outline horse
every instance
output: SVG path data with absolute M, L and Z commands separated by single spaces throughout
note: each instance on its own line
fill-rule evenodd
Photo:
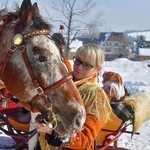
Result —
M 32 4 L 30 0 L 23 0 L 21 6 L 18 11 L 14 12 L 9 12 L 2 16 L 0 22 L 0 79 L 4 82 L 5 86 L 12 95 L 23 102 L 26 102 L 31 111 L 35 109 L 40 112 L 43 119 L 47 124 L 52 125 L 54 130 L 61 136 L 68 137 L 72 134 L 82 129 L 83 125 L 85 121 L 86 115 L 84 107 L 83 102 L 77 89 L 72 80 L 72 75 L 68 71 L 66 66 L 64 63 L 63 58 L 61 58 L 59 50 L 52 39 L 50 35 L 51 31 L 51 26 L 41 17 L 39 9 L 37 3 Z

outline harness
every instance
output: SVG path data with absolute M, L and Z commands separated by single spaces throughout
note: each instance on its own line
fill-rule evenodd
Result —
M 26 41 L 30 39 L 31 37 L 41 35 L 45 35 L 49 36 L 50 35 L 50 31 L 48 30 L 39 30 L 25 34 L 22 35 L 21 32 L 21 21 L 18 21 L 15 26 L 15 31 L 14 31 L 16 34 L 13 39 L 14 43 L 9 49 L 5 56 L 5 57 L 2 62 L 2 67 L 0 71 L 0 78 L 3 79 L 3 74 L 8 63 L 11 57 L 15 51 L 20 51 L 21 54 L 24 62 L 26 66 L 30 76 L 32 80 L 32 82 L 38 94 L 35 96 L 33 98 L 29 103 L 29 106 L 31 109 L 32 110 L 34 106 L 38 101 L 41 97 L 44 102 L 45 106 L 48 106 L 50 102 L 49 101 L 47 97 L 47 94 L 58 87 L 73 78 L 71 74 L 68 74 L 63 78 L 56 82 L 44 89 L 41 87 L 39 83 L 35 77 L 26 52 L 26 47 L 24 41 Z M 3 30 L 7 24 L 13 17 L 17 18 L 18 17 L 17 14 L 10 14 L 6 16 L 4 16 L 4 17 L 2 25 L 0 27 L 0 37 Z M 39 108 L 42 113 L 43 110 L 43 106 L 41 109 Z M 50 39 L 51 41 L 51 38 Z

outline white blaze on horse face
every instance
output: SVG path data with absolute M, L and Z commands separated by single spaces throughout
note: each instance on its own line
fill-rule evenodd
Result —
M 51 40 L 51 37 L 47 38 L 49 37 L 42 35 L 41 36 L 37 36 L 33 38 L 33 45 L 37 47 L 41 47 L 42 44 L 42 49 L 46 48 L 48 52 L 49 49 L 49 56 L 47 53 L 47 61 L 51 62 L 51 64 L 52 64 L 50 68 L 51 70 L 50 72 L 54 74 L 51 74 L 51 84 L 47 77 L 49 76 L 47 71 L 47 74 L 42 73 L 42 75 L 45 80 L 45 82 L 49 84 L 50 85 L 59 80 L 65 77 L 65 75 L 67 75 L 69 71 L 68 70 L 67 66 L 65 64 L 62 60 L 59 49 L 58 48 L 55 44 L 54 41 Z M 65 90 L 69 90 L 67 84 L 64 84 L 64 88 Z M 62 69 L 67 71 L 65 73 L 60 70 L 61 69 L 64 68 Z
M 52 64 L 50 68 L 48 68 L 52 70 L 53 71 L 49 71 L 52 73 L 54 74 L 51 74 L 53 81 L 51 82 L 55 82 L 64 77 L 61 73 L 60 68 L 61 67 L 62 67 L 62 64 L 65 68 L 65 66 L 62 61 L 61 59 L 59 50 L 55 44 L 50 38 L 51 37 L 47 38 L 49 37 L 42 35 L 38 36 L 37 36 L 33 38 L 33 42 L 34 46 L 38 47 L 42 47 L 42 49 L 47 49 L 47 53 L 48 52 L 46 55 L 47 57 L 47 61 L 48 61 Z M 47 76 L 46 74 L 45 77 Z M 53 83 L 48 83 L 51 84 Z M 59 66 L 57 65 L 61 65 Z M 47 82 L 49 82 L 48 80 Z M 44 77 L 44 74 L 43 75 Z

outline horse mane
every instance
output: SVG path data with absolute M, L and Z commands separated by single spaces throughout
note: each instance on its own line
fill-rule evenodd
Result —
M 43 29 L 51 31 L 52 27 L 52 25 L 45 21 L 42 17 L 43 16 L 36 17 L 38 16 L 33 16 L 32 20 L 33 18 L 33 25 L 31 27 L 38 30 L 42 30 Z M 11 12 L 6 9 L 0 10 L 0 20 L 5 16 L 11 15 L 14 16 L 18 16 L 19 14 L 19 8 L 16 8 L 16 10 Z
M 33 28 L 34 28 L 38 30 L 47 29 L 45 30 L 50 30 L 51 32 L 52 25 L 48 24 L 42 17 L 42 16 L 38 17 L 33 17 Z

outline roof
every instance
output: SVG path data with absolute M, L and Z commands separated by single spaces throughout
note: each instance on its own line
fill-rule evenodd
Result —
M 108 32 L 110 33 L 106 33 L 101 36 L 102 39 L 100 39 L 100 45 L 103 46 L 106 42 L 106 40 L 107 42 L 110 36 L 111 36 L 112 32 Z
M 122 39 L 123 35 L 123 33 L 119 32 L 107 32 L 109 33 L 104 32 L 102 33 L 100 33 L 99 39 L 99 43 L 102 47 L 107 41 L 111 40 L 109 41 L 120 41 L 118 40 Z

